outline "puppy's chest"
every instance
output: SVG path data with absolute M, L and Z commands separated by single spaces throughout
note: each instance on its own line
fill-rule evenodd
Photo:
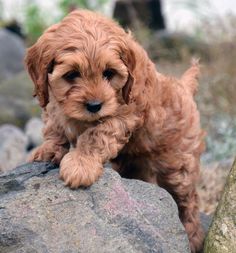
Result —
M 76 144 L 78 137 L 90 127 L 93 126 L 89 123 L 84 123 L 70 121 L 65 123 L 64 128 L 65 134 L 70 143 L 74 146 L 76 146 Z
M 79 134 L 75 127 L 73 126 L 67 125 L 66 127 L 65 125 L 64 131 L 65 129 L 65 134 L 70 143 L 74 146 L 76 145 L 77 138 L 79 135 Z

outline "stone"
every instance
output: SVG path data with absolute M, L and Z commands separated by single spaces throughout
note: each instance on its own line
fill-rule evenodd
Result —
M 41 114 L 41 110 L 36 99 L 32 96 L 34 88 L 34 85 L 25 71 L 23 71 L 16 75 L 12 78 L 4 81 L 0 83 L 0 124 L 9 123 L 20 127 L 24 127 L 27 121 L 32 117 L 37 117 Z
M 5 125 L 0 126 L 0 172 L 4 172 L 10 170 L 14 168 L 20 164 L 25 162 L 26 156 L 26 149 L 28 141 L 27 137 L 25 135 L 22 131 L 21 129 L 12 125 L 5 124 Z
M 32 117 L 26 124 L 25 129 L 25 133 L 28 138 L 29 142 L 28 146 L 30 150 L 31 149 L 42 144 L 43 140 L 42 130 L 44 125 L 41 119 L 37 117 Z
M 25 48 L 23 40 L 13 33 L 4 29 L 0 29 L 0 60 L 1 58 L 0 65 L 0 81 L 11 78 L 13 76 L 24 69 L 23 59 L 24 59 L 25 52 Z
M 166 28 L 165 21 L 164 17 L 162 13 L 162 5 L 160 0 L 150 0 L 146 1 L 140 0 L 131 0 L 125 1 L 123 0 L 119 0 L 115 2 L 114 11 L 113 15 L 114 19 L 118 20 L 120 24 L 124 27 L 134 28 L 139 29 L 141 24 L 148 28 L 155 31 L 160 30 L 162 30 Z
M 209 231 L 208 235 L 205 241 L 204 253 L 232 253 L 236 252 L 236 159 L 228 176 L 226 184 L 220 201 L 215 214 L 211 225 Z
M 0 253 L 15 252 L 19 253 L 34 252 L 48 252 L 59 253 L 63 252 L 74 253 L 118 253 L 126 252 L 133 253 L 185 253 L 190 252 L 187 236 L 178 216 L 177 206 L 171 196 L 164 190 L 155 185 L 136 180 L 124 179 L 109 167 L 105 167 L 103 176 L 95 183 L 91 187 L 72 190 L 64 186 L 62 181 L 58 180 L 58 167 L 49 163 L 35 162 L 35 163 L 23 165 L 8 173 L 0 175 Z

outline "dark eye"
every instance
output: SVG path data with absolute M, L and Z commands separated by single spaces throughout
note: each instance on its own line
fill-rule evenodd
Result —
M 63 75 L 63 77 L 66 81 L 71 82 L 72 82 L 77 78 L 81 77 L 80 72 L 78 71 L 71 71 Z
M 103 77 L 109 81 L 114 77 L 116 73 L 115 70 L 111 69 L 106 69 L 103 73 Z

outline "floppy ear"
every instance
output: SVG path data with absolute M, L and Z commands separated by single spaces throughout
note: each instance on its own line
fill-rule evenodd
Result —
M 52 73 L 54 62 L 54 51 L 53 47 L 49 44 L 52 37 L 57 28 L 57 24 L 50 27 L 39 39 L 32 47 L 28 49 L 25 58 L 25 66 L 35 86 L 34 96 L 37 96 L 40 106 L 44 108 L 48 103 L 49 99 L 48 88 L 48 73 Z
M 44 108 L 48 103 L 49 99 L 48 90 L 48 73 L 52 71 L 53 65 L 53 60 L 51 59 L 46 59 L 50 57 L 43 58 L 45 57 L 41 54 L 44 54 L 40 50 L 38 43 L 36 43 L 36 44 L 27 50 L 27 53 L 25 59 L 25 64 L 29 74 L 35 86 L 34 94 L 32 95 L 37 96 L 40 106 Z
M 131 90 L 134 80 L 134 79 L 129 73 L 128 79 L 125 85 L 122 89 L 122 96 L 126 104 L 129 104 L 130 94 Z
M 127 105 L 129 103 L 131 90 L 134 83 L 135 82 L 134 71 L 136 64 L 136 59 L 135 54 L 133 50 L 133 47 L 135 43 L 130 42 L 126 43 L 126 48 L 122 50 L 121 58 L 128 70 L 128 79 L 126 83 L 122 89 L 122 94 L 123 98 Z

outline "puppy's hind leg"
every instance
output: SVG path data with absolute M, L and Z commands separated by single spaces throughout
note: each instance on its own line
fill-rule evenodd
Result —
M 198 204 L 198 195 L 195 188 L 198 175 L 199 167 L 199 163 L 196 158 L 190 155 L 186 155 L 183 159 L 178 162 L 175 159 L 175 164 L 169 164 L 169 167 L 165 161 L 165 166 L 158 164 L 158 185 L 166 189 L 173 197 L 178 205 L 179 213 L 180 218 L 185 228 L 189 238 L 191 250 L 192 253 L 200 252 L 202 248 L 203 242 L 203 231 L 201 227 L 199 215 Z M 185 161 L 184 163 L 181 161 Z
M 150 161 L 150 160 L 145 157 L 139 156 L 131 156 L 127 154 L 120 154 L 120 155 L 111 161 L 113 169 L 117 171 L 121 176 L 122 177 L 130 179 L 138 179 L 147 182 L 156 184 L 157 182 L 156 178 L 156 174 L 152 169 L 152 165 Z

